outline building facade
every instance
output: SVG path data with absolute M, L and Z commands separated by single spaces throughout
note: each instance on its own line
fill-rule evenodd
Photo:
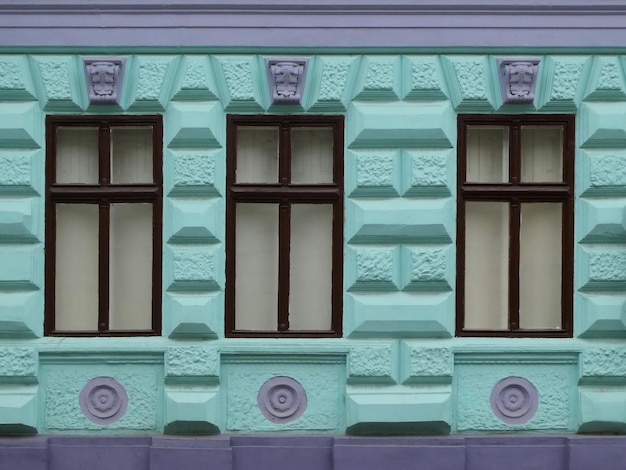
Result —
M 0 466 L 30 470 L 116 466 L 120 468 L 290 468 L 296 460 L 308 468 L 501 468 L 618 468 L 626 453 L 624 438 L 605 435 L 626 433 L 626 62 L 624 50 L 626 6 L 607 1 L 560 0 L 546 7 L 525 2 L 348 2 L 202 2 L 108 1 L 106 7 L 79 1 L 9 0 L 0 5 L 0 434 Z

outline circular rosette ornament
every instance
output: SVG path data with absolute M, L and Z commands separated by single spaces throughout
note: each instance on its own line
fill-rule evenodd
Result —
M 125 414 L 128 403 L 128 397 L 124 387 L 111 377 L 96 377 L 88 382 L 82 390 L 79 397 L 80 408 L 85 416 L 94 423 L 103 425 L 110 424 L 122 418 Z
M 508 424 L 524 424 L 534 417 L 538 407 L 538 394 L 536 389 L 532 383 L 525 379 L 520 377 L 509 377 L 498 382 L 492 391 L 490 401 L 491 408 L 496 416 L 504 422 Z
M 263 384 L 258 393 L 257 398 L 257 403 L 263 415 L 269 420 L 278 424 L 284 424 L 295 420 L 302 415 L 307 406 L 307 398 L 306 393 L 302 385 L 293 378 L 282 376 L 278 376 L 270 379 Z

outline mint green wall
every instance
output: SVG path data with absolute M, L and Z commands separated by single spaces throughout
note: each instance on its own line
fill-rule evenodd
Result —
M 519 431 L 523 432 L 626 431 L 626 345 L 626 116 L 625 59 L 617 56 L 542 56 L 534 105 L 501 105 L 495 57 L 476 55 L 311 56 L 302 106 L 270 106 L 263 57 L 251 55 L 213 56 L 139 55 L 127 57 L 121 106 L 88 106 L 81 57 L 72 55 L 0 56 L 0 433 L 79 433 L 118 434 L 171 432 L 420 433 Z M 224 340 L 225 115 L 229 113 L 328 113 L 345 115 L 345 215 L 344 338 L 335 340 Z M 575 268 L 575 339 L 500 339 L 454 338 L 456 113 L 497 113 L 577 113 Z M 43 296 L 45 114 L 164 113 L 163 337 L 152 338 L 42 338 Z M 279 426 L 265 419 L 256 406 L 257 391 L 269 377 L 292 376 L 306 388 L 309 404 L 301 419 Z M 112 376 L 126 388 L 130 402 L 125 417 L 107 426 L 93 424 L 81 414 L 77 397 L 85 383 L 95 376 Z M 540 399 L 537 415 L 525 425 L 506 425 L 491 412 L 488 399 L 495 383 L 508 376 L 525 377 L 536 386 Z

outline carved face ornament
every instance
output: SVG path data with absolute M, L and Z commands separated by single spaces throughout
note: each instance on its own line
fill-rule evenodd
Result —
M 532 82 L 535 71 L 535 67 L 533 63 L 520 62 L 518 63 L 513 63 L 507 66 L 509 74 L 509 91 L 512 96 L 526 96 L 530 94 Z
M 280 63 L 272 66 L 275 76 L 276 94 L 280 96 L 290 97 L 296 95 L 298 81 L 301 71 L 301 66 L 294 63 Z
M 94 62 L 87 67 L 92 80 L 93 93 L 99 96 L 109 96 L 113 94 L 115 82 L 115 75 L 119 67 L 117 64 L 105 62 Z

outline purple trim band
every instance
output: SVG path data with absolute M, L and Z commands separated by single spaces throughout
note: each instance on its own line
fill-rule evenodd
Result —
M 369 0 L 336 0 L 331 2 L 319 0 L 248 0 L 244 3 L 230 0 L 171 2 L 148 0 L 93 2 L 89 0 L 3 0 L 0 4 L 0 43 L 4 48 L 25 47 L 51 47 L 104 48 L 128 47 L 295 48 L 375 48 L 494 47 L 498 48 L 543 47 L 588 48 L 601 47 L 625 49 L 626 25 L 626 3 L 612 0 L 555 0 L 548 2 L 477 0 L 431 0 L 424 2 L 409 0 L 395 0 L 388 2 Z
M 509 436 L 495 437 L 395 438 L 360 438 L 320 436 L 271 437 L 265 436 L 220 436 L 208 438 L 130 437 L 58 437 L 6 438 L 0 439 L 0 468 L 26 470 L 162 470 L 196 468 L 210 468 L 214 470 L 289 470 L 296 467 L 300 470 L 391 470 L 426 468 L 430 470 L 520 470 L 533 468 L 559 470 L 620 469 L 626 459 L 626 437 L 536 436 Z

